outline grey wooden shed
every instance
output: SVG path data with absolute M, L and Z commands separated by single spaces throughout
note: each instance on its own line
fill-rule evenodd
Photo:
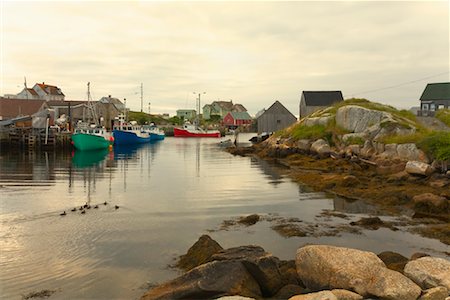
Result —
M 287 109 L 278 101 L 275 101 L 270 107 L 257 117 L 257 128 L 259 134 L 264 132 L 271 133 L 285 128 L 291 125 L 297 121 L 297 118 Z

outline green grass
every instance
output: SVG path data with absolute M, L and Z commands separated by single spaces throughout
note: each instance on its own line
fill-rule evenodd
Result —
M 445 124 L 450 127 L 450 109 L 439 109 L 436 113 L 436 118 L 443 122 Z
M 365 141 L 366 140 L 360 137 L 351 137 L 349 138 L 345 141 L 346 146 L 347 145 L 364 145 Z
M 164 124 L 168 123 L 168 121 L 158 116 L 153 115 L 142 112 L 129 111 L 128 114 L 128 120 L 131 121 L 135 121 L 140 125 L 152 123 L 152 122 L 158 125 L 160 124 Z

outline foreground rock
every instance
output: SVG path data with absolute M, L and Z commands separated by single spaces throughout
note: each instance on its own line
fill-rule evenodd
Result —
M 405 267 L 404 271 L 405 275 L 409 277 L 421 287 L 425 289 L 441 286 L 443 286 L 450 290 L 450 261 L 441 258 L 429 257 L 424 257 L 408 262 Z
M 389 269 L 402 273 L 406 264 L 408 263 L 408 259 L 402 255 L 391 251 L 386 251 L 379 254 L 378 255 L 378 256 L 385 264 Z
M 297 270 L 300 280 L 309 288 L 315 290 L 339 288 L 354 291 L 363 296 L 368 296 L 372 295 L 385 299 L 393 299 L 402 300 L 417 299 L 421 293 L 421 289 L 413 282 L 401 274 L 397 272 L 387 269 L 382 261 L 373 253 L 353 249 L 321 245 L 313 245 L 300 248 L 297 252 L 296 261 Z
M 216 298 L 229 295 L 238 295 L 247 297 L 258 298 L 262 296 L 258 283 L 255 280 L 249 273 L 241 262 L 237 261 L 214 261 L 200 266 L 193 269 L 187 273 L 173 280 L 152 289 L 143 295 L 141 299 L 158 299 L 162 300 L 167 299 L 207 299 Z

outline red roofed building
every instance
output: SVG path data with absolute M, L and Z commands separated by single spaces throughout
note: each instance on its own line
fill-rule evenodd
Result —
M 228 128 L 233 129 L 237 128 L 239 126 L 248 125 L 252 124 L 252 119 L 250 115 L 245 111 L 243 112 L 229 112 L 223 119 L 223 124 L 228 127 Z
M 45 101 L 54 100 L 64 100 L 65 96 L 62 92 L 61 89 L 56 86 L 47 84 L 43 83 L 37 83 L 31 88 L 25 88 L 19 93 L 15 97 L 16 99 L 37 100 L 47 100 Z

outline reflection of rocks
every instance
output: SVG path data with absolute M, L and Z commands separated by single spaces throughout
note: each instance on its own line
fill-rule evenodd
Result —
M 358 213 L 373 214 L 377 213 L 378 211 L 375 206 L 369 204 L 363 201 L 359 200 L 351 201 L 340 197 L 336 197 L 333 199 L 334 209 L 334 210 L 347 213 L 358 214 Z
M 359 220 L 355 222 L 350 222 L 350 225 L 355 226 L 360 226 L 366 228 L 366 229 L 375 230 L 379 229 L 381 227 L 385 227 L 390 228 L 393 230 L 398 230 L 390 224 L 383 221 L 378 217 L 368 217 L 366 218 L 362 218 Z

